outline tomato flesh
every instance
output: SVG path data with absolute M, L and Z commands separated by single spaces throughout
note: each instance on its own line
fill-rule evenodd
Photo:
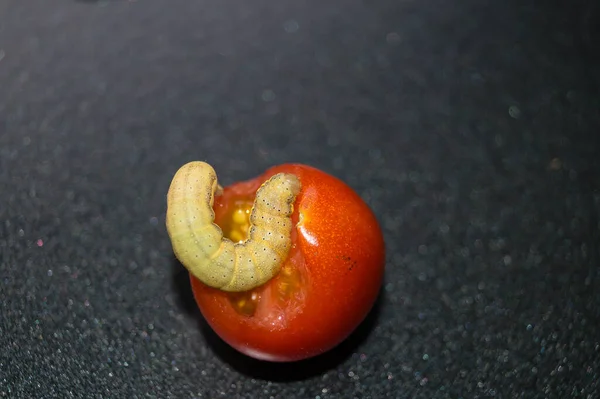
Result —
M 262 183 L 275 174 L 283 172 L 295 174 L 300 180 L 302 188 L 294 204 L 292 239 L 292 248 L 278 275 L 262 286 L 248 292 L 228 293 L 207 286 L 194 277 L 190 276 L 195 299 L 203 315 L 213 330 L 227 343 L 242 353 L 258 359 L 272 361 L 294 361 L 316 356 L 338 345 L 359 325 L 373 306 L 382 282 L 385 258 L 383 237 L 377 220 L 365 202 L 349 187 L 337 178 L 309 166 L 297 164 L 287 164 L 272 168 L 257 178 L 226 187 L 221 195 L 215 198 L 215 222 L 223 229 L 224 235 L 235 241 L 243 240 L 247 231 L 249 214 L 256 191 Z

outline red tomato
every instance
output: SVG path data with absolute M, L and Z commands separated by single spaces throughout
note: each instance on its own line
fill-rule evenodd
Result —
M 262 183 L 275 174 L 283 172 L 295 174 L 301 180 L 302 188 L 294 204 L 292 239 L 292 249 L 279 274 L 261 287 L 245 293 L 229 293 L 207 286 L 190 275 L 195 299 L 206 321 L 222 339 L 240 352 L 258 359 L 272 361 L 295 361 L 318 355 L 338 345 L 361 323 L 373 306 L 382 282 L 385 261 L 383 236 L 375 216 L 363 200 L 348 186 L 338 179 L 314 168 L 298 164 L 285 164 L 270 169 L 257 178 L 226 187 L 222 195 L 215 198 L 215 222 L 222 227 L 225 236 L 231 235 L 235 228 L 235 213 L 247 214 L 252 204 L 256 191 Z

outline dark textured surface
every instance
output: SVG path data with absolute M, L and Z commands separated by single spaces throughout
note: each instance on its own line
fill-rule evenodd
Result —
M 600 20 L 596 3 L 584 1 L 553 5 L 535 1 L 290 1 L 159 1 L 4 0 L 0 2 L 0 327 L 0 396 L 12 398 L 220 398 L 600 398 L 599 138 Z M 377 310 L 349 341 L 324 357 L 292 366 L 256 363 L 230 350 L 204 327 L 193 305 L 185 274 L 174 260 L 164 226 L 165 193 L 177 167 L 195 158 L 211 161 L 225 184 L 254 176 L 273 164 L 294 161 L 315 165 L 345 180 L 367 200 L 381 220 L 388 247 L 386 281 Z

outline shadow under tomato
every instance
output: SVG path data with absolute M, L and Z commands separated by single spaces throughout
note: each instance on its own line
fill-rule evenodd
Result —
M 276 363 L 257 360 L 242 354 L 234 349 L 226 343 L 215 333 L 202 316 L 196 304 L 190 284 L 189 274 L 177 259 L 173 257 L 173 287 L 177 293 L 177 305 L 184 311 L 196 319 L 208 344 L 218 357 L 237 371 L 252 378 L 272 381 L 285 382 L 303 380 L 326 372 L 336 367 L 351 356 L 366 339 L 377 324 L 380 313 L 381 304 L 383 300 L 384 290 L 380 290 L 378 297 L 371 311 L 365 319 L 351 335 L 339 345 L 326 353 L 306 360 L 288 363 Z

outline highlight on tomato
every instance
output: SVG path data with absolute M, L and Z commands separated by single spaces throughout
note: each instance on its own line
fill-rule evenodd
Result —
M 385 261 L 385 247 L 382 233 L 375 215 L 358 194 L 338 178 L 312 167 L 300 164 L 285 164 L 273 167 L 260 176 L 222 188 L 216 182 L 216 175 L 208 164 L 196 163 L 195 168 L 177 173 L 169 191 L 167 217 L 167 225 L 176 256 L 190 272 L 191 285 L 197 305 L 206 321 L 221 339 L 240 352 L 257 359 L 278 362 L 298 361 L 324 353 L 344 341 L 365 318 L 374 305 L 382 283 Z M 263 278 L 269 271 L 263 266 L 266 258 L 274 268 L 273 277 L 258 286 L 246 290 L 242 282 Z

